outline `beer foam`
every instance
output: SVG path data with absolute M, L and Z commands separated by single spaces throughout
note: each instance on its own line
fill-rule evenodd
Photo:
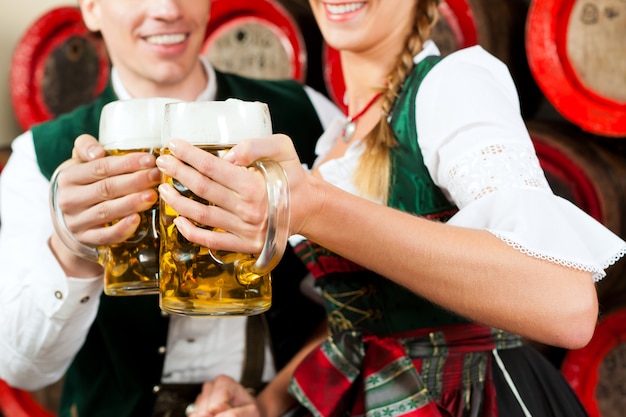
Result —
M 162 97 L 136 98 L 110 102 L 104 106 L 101 113 L 99 129 L 99 140 L 105 149 L 114 149 L 125 150 L 147 148 L 160 148 L 165 108 L 166 103 L 181 102 L 177 99 Z
M 206 145 L 210 144 L 233 145 L 247 138 L 265 137 L 272 134 L 272 128 L 268 105 L 257 101 L 245 101 L 237 99 L 228 99 L 224 101 L 207 101 L 170 103 L 166 105 L 162 142 L 162 146 L 166 147 L 169 140 L 176 138 L 185 140 L 195 145 Z

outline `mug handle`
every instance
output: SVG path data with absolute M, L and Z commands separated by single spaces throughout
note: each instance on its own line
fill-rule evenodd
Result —
M 270 160 L 259 160 L 254 162 L 253 166 L 263 173 L 266 183 L 268 202 L 268 227 L 265 242 L 261 252 L 254 262 L 241 262 L 236 267 L 237 279 L 242 283 L 255 282 L 259 276 L 268 274 L 276 267 L 284 253 L 289 235 L 290 197 L 288 179 L 283 168 L 278 162 Z
M 59 206 L 58 199 L 58 178 L 63 169 L 69 165 L 76 162 L 71 159 L 58 166 L 51 177 L 50 183 L 49 204 L 54 228 L 60 239 L 65 246 L 76 255 L 84 259 L 99 263 L 100 258 L 98 249 L 87 245 L 79 241 L 67 227 L 62 211 Z

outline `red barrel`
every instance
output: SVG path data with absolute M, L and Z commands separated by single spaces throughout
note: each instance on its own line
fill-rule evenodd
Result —
M 7 417 L 54 417 L 54 414 L 46 410 L 37 403 L 30 394 L 29 392 L 11 387 L 4 381 L 0 379 L 0 415 Z
M 535 0 L 530 3 L 526 31 L 526 48 L 531 71 L 537 83 L 547 99 L 562 116 L 586 131 L 608 137 L 626 137 L 626 55 L 624 47 L 626 36 L 626 2 L 621 1 L 589 0 L 584 2 L 571 0 Z
M 305 44 L 297 24 L 287 10 L 277 2 L 269 0 L 213 0 L 207 30 L 207 35 L 202 52 L 216 68 L 254 78 L 269 79 L 281 79 L 290 78 L 305 81 L 307 60 Z
M 326 85 L 323 78 L 322 48 L 323 42 L 322 36 L 316 21 L 313 15 L 309 0 L 274 0 L 284 7 L 294 20 L 304 40 L 306 51 L 306 77 L 303 79 L 305 84 L 312 87 L 323 94 L 327 95 Z
M 25 130 L 34 124 L 48 120 L 93 100 L 104 88 L 108 80 L 110 65 L 103 41 L 91 34 L 85 26 L 79 8 L 70 6 L 65 6 L 52 9 L 41 16 L 26 31 L 18 43 L 12 56 L 10 70 L 11 102 L 19 124 Z

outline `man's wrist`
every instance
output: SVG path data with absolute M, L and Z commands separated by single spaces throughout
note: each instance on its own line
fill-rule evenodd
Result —
M 70 251 L 56 234 L 53 234 L 49 240 L 49 246 L 52 252 L 67 276 L 79 278 L 92 278 L 103 274 L 102 266 L 97 263 L 81 258 Z

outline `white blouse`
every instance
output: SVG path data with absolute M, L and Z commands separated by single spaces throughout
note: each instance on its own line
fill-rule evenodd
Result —
M 447 222 L 452 225 L 487 230 L 514 248 L 531 256 L 592 273 L 594 281 L 605 277 L 604 270 L 626 253 L 626 243 L 604 226 L 570 202 L 553 193 L 540 166 L 529 134 L 521 116 L 517 91 L 506 66 L 478 45 L 451 54 L 434 67 L 423 80 L 416 98 L 416 129 L 425 164 L 434 181 L 460 210 Z M 352 179 L 364 146 L 355 141 L 341 158 L 329 160 L 317 167 L 325 180 L 350 193 L 359 194 Z M 337 119 L 320 139 L 317 145 L 318 160 L 322 160 L 339 136 L 345 119 Z M 440 55 L 437 48 L 430 40 L 415 58 L 416 63 L 429 55 Z

